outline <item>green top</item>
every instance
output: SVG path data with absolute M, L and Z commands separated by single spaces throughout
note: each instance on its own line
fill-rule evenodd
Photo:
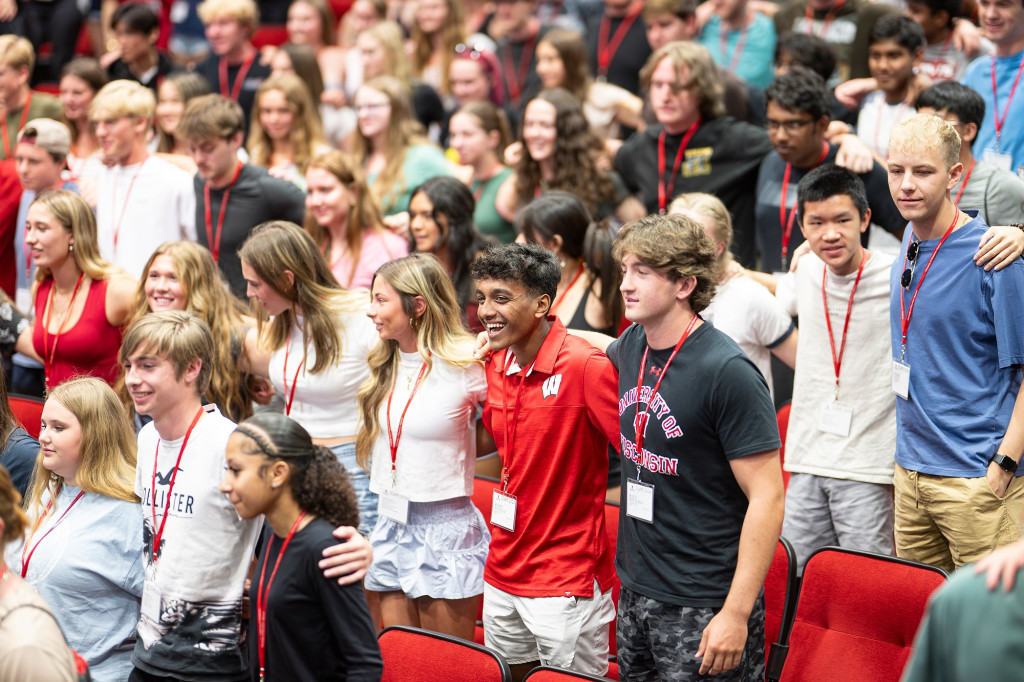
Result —
M 495 204 L 497 194 L 499 189 L 508 176 L 514 172 L 508 167 L 503 167 L 500 171 L 483 181 L 475 180 L 469 185 L 476 201 L 474 212 L 474 224 L 481 235 L 490 236 L 503 243 L 511 243 L 516 239 L 517 232 L 513 223 L 505 219 L 497 210 Z
M 62 122 L 63 114 L 63 107 L 58 98 L 50 94 L 32 91 L 27 114 L 24 119 L 25 123 L 38 118 L 50 118 Z M 18 135 L 22 123 L 23 107 L 6 112 L 6 140 L 0 143 L 0 159 L 12 158 Z
M 382 198 L 382 212 L 385 216 L 400 213 L 408 210 L 413 191 L 422 183 L 433 177 L 452 175 L 449 164 L 443 152 L 437 147 L 431 144 L 419 144 L 408 147 L 402 167 L 402 180 L 394 185 L 391 192 Z M 367 174 L 367 185 L 373 186 L 379 173 Z

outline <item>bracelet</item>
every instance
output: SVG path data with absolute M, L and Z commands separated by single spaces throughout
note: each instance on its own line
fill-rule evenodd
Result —
M 1011 223 L 1009 224 L 1011 227 L 1015 227 L 1023 231 L 1024 231 L 1024 224 L 1018 223 Z

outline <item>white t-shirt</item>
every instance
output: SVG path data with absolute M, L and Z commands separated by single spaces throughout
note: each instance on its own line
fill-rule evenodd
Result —
M 396 457 L 396 487 L 392 487 L 391 462 L 387 426 L 387 400 L 379 408 L 380 433 L 373 448 L 370 487 L 371 492 L 393 491 L 414 502 L 431 502 L 472 495 L 476 453 L 476 409 L 486 396 L 486 382 L 483 367 L 477 363 L 464 368 L 436 360 L 409 403 L 409 398 L 424 360 L 419 353 L 401 353 L 401 360 L 390 410 L 393 435 L 397 436 L 399 422 L 408 403 Z
M 99 171 L 96 210 L 99 247 L 102 257 L 138 278 L 144 264 L 155 249 L 166 241 L 195 240 L 195 193 L 191 174 L 156 156 L 150 156 L 141 164 L 103 168 Z
M 712 322 L 714 326 L 734 340 L 755 364 L 767 381 L 769 388 L 773 387 L 770 350 L 788 337 L 794 327 L 791 317 L 764 286 L 746 277 L 734 277 L 719 287 L 711 303 L 701 314 L 702 318 Z
M 263 519 L 242 520 L 229 500 L 218 488 L 226 469 L 226 443 L 236 424 L 221 415 L 216 406 L 209 404 L 190 436 L 171 491 L 170 482 L 183 440 L 161 441 L 153 423 L 147 424 L 139 433 L 135 492 L 139 495 L 144 518 L 144 558 L 146 566 L 146 584 L 138 633 L 141 644 L 134 653 L 146 670 L 175 671 L 175 662 L 189 662 L 190 670 L 214 671 L 237 658 L 241 625 L 241 603 L 243 586 Z M 147 614 L 147 601 L 154 588 L 160 599 L 159 623 Z M 168 509 L 157 561 L 153 559 L 154 537 Z M 154 517 L 154 477 L 155 481 L 155 522 Z
M 313 438 L 332 438 L 353 436 L 357 433 L 358 414 L 356 395 L 359 388 L 369 377 L 367 355 L 380 339 L 374 325 L 364 313 L 345 313 L 338 316 L 342 351 L 341 359 L 336 365 L 328 367 L 315 374 L 310 374 L 306 369 L 315 366 L 316 354 L 313 345 L 309 344 L 307 360 L 300 370 L 303 356 L 301 317 L 297 316 L 284 347 L 272 352 L 269 362 L 269 377 L 276 391 L 284 396 L 286 403 L 295 382 L 294 397 L 289 416 L 306 429 Z M 284 371 L 286 354 L 288 362 L 286 380 Z
M 857 137 L 874 153 L 884 160 L 888 157 L 889 138 L 893 127 L 898 123 L 911 117 L 916 113 L 915 108 L 902 102 L 892 104 L 885 102 L 885 94 L 879 90 L 875 90 L 866 96 L 862 104 L 857 121 Z
M 806 254 L 799 262 L 796 272 L 780 278 L 776 294 L 785 309 L 799 316 L 800 335 L 785 456 L 785 467 L 787 471 L 872 483 L 892 484 L 896 433 L 895 399 L 891 387 L 892 358 L 889 321 L 890 271 L 894 257 L 874 252 L 866 264 L 854 298 L 840 374 L 839 405 L 853 409 L 849 437 L 842 437 L 818 429 L 823 404 L 833 402 L 835 391 L 835 375 L 822 297 L 822 275 L 825 265 L 815 254 Z M 838 276 L 829 271 L 825 281 L 836 353 L 840 349 L 850 294 L 857 274 Z

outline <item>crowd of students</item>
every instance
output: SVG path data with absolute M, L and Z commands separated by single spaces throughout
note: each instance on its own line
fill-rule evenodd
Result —
M 71 679 L 78 654 L 98 680 L 380 679 L 376 628 L 398 623 L 473 639 L 481 597 L 485 643 L 505 656 L 517 680 L 540 663 L 605 675 L 614 618 L 621 679 L 763 679 L 763 581 L 780 532 L 795 545 L 800 568 L 817 548 L 832 544 L 900 556 L 954 570 L 1008 544 L 983 566 L 1011 575 L 1022 562 L 1024 410 L 1017 409 L 1024 349 L 1016 305 L 1024 291 L 1024 146 L 1016 84 L 1024 65 L 1024 5 L 1018 0 L 919 0 L 897 7 L 854 0 L 767 0 L 395 1 L 357 0 L 340 20 L 324 0 L 293 0 L 285 15 L 251 0 L 202 0 L 164 17 L 145 3 L 102 4 L 111 42 L 97 60 L 57 45 L 37 64 L 42 38 L 69 30 L 56 2 L 0 6 L 0 324 L 5 376 L 0 391 L 0 679 Z M 488 519 L 471 502 L 476 457 L 497 451 L 501 476 Z M 16 425 L 6 391 L 45 397 L 38 441 Z M 774 405 L 792 398 L 783 489 Z M 607 542 L 604 500 L 622 500 L 616 556 Z M 255 31 L 275 18 L 285 24 L 286 44 L 256 46 Z M 922 643 L 917 672 L 951 650 Z

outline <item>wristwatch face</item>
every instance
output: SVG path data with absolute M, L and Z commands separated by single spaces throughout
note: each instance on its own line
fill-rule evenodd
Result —
M 1015 473 L 1018 466 L 1016 461 L 1005 455 L 997 454 L 992 457 L 992 461 L 994 462 L 1004 470 L 1010 473 Z

